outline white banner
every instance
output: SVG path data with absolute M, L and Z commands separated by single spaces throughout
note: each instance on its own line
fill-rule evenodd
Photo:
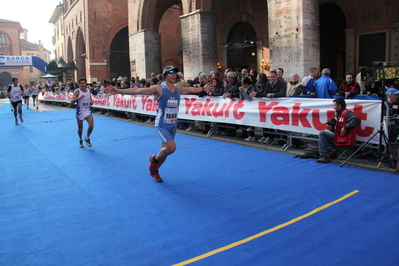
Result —
M 201 98 L 191 95 L 182 95 L 181 98 L 179 112 L 179 118 L 183 119 L 243 125 L 265 128 L 279 129 L 280 130 L 313 134 L 317 135 L 319 131 L 324 130 L 328 120 L 334 118 L 335 113 L 332 108 L 333 104 L 333 99 L 318 99 L 294 97 L 288 97 L 271 99 L 263 98 L 255 98 L 251 101 L 247 101 L 236 99 L 225 99 L 221 97 L 212 97 L 206 96 Z M 151 115 L 155 115 L 158 106 L 156 100 L 153 96 L 136 95 L 136 96 L 118 95 L 113 96 L 97 97 L 93 96 L 94 103 L 93 107 Z M 353 111 L 362 120 L 357 132 L 357 140 L 362 141 L 366 141 L 375 133 L 380 129 L 380 123 L 381 101 L 373 100 L 346 100 L 347 108 Z M 58 94 L 45 93 L 45 95 L 40 95 L 40 100 L 45 100 L 66 102 L 70 101 L 72 94 Z M 378 143 L 379 137 L 378 134 L 370 143 Z
M 4 55 L 0 56 L 0 66 L 11 66 L 9 67 L 16 66 L 23 66 L 32 65 L 32 56 L 11 56 Z

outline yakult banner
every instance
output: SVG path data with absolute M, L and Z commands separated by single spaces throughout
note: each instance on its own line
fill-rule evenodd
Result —
M 179 118 L 183 119 L 235 124 L 265 128 L 269 128 L 301 133 L 316 134 L 320 131 L 326 128 L 326 122 L 330 119 L 334 118 L 333 99 L 320 99 L 289 97 L 269 99 L 267 98 L 255 98 L 251 101 L 235 99 L 225 99 L 222 97 L 212 97 L 206 96 L 201 98 L 191 95 L 182 95 L 181 98 L 179 112 Z M 138 95 L 136 96 L 118 95 L 113 96 L 97 97 L 93 96 L 94 103 L 93 107 L 107 109 L 131 112 L 151 115 L 155 115 L 157 108 L 157 104 L 156 99 L 152 96 Z M 374 100 L 346 100 L 347 108 L 353 111 L 362 121 L 357 131 L 357 140 L 362 141 L 366 141 L 375 133 L 379 130 L 380 122 L 381 102 Z M 39 100 L 62 101 L 69 102 L 71 98 L 72 94 L 65 94 L 55 95 L 47 93 L 41 96 Z M 378 133 L 370 142 L 373 143 L 378 143 L 379 139 Z
M 11 56 L 4 55 L 0 56 L 0 66 L 11 66 L 9 67 L 16 66 L 21 66 L 32 65 L 32 56 Z

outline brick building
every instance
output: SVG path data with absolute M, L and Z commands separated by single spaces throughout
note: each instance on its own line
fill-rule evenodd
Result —
M 360 65 L 372 66 L 372 61 L 399 61 L 399 1 L 393 0 L 374 1 L 340 0 L 327 1 L 323 0 L 302 0 L 294 1 L 268 0 L 233 1 L 225 0 L 116 0 L 112 1 L 96 0 L 63 0 L 63 28 L 65 48 L 60 55 L 68 61 L 74 60 L 78 68 L 76 77 L 85 76 L 91 80 L 101 80 L 121 76 L 132 76 L 149 77 L 151 72 L 160 72 L 165 65 L 173 64 L 184 71 L 186 79 L 195 77 L 199 71 L 207 73 L 212 70 L 222 71 L 226 68 L 246 67 L 258 71 L 267 72 L 270 68 L 281 67 L 285 69 L 287 78 L 296 71 L 303 78 L 311 66 L 322 68 L 329 67 L 332 71 L 332 77 L 342 78 L 346 72 L 356 72 Z
M 28 41 L 28 30 L 21 27 L 20 22 L 0 19 L 0 55 L 33 56 L 40 58 L 45 62 L 49 62 L 51 52 L 43 47 L 43 43 L 36 44 Z M 11 66 L 7 67 L 3 65 L 0 69 L 0 87 L 11 84 L 12 77 L 18 78 L 20 83 L 31 85 L 35 82 L 44 81 L 39 78 L 45 74 L 32 66 Z

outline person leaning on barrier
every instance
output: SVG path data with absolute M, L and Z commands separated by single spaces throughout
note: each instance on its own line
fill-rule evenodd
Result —
M 269 79 L 266 84 L 266 89 L 264 97 L 270 98 L 285 97 L 286 97 L 286 86 L 285 82 L 281 79 L 278 78 L 277 71 L 273 70 L 271 70 L 269 74 Z M 264 128 L 263 130 L 263 134 L 262 138 L 257 141 L 267 144 L 273 143 L 272 142 L 273 134 L 267 133 L 270 132 L 276 132 L 272 129 Z
M 263 73 L 259 73 L 256 78 L 256 82 L 255 86 L 257 94 L 256 93 L 256 98 L 259 98 L 266 97 L 266 85 L 268 80 L 266 74 Z
M 299 96 L 303 94 L 303 87 L 301 83 L 299 81 L 299 76 L 297 73 L 293 73 L 295 74 L 292 74 L 291 81 L 287 83 L 287 91 L 286 95 L 289 96 Z
M 351 111 L 346 108 L 346 101 L 342 98 L 338 98 L 333 100 L 333 109 L 335 110 L 336 114 L 335 113 L 337 123 L 333 134 L 327 130 L 321 131 L 319 134 L 319 146 L 320 158 L 315 161 L 318 163 L 331 163 L 331 154 L 337 153 L 337 146 L 354 146 L 356 143 L 356 128 L 361 122 L 360 118 Z
M 330 69 L 326 68 L 325 67 L 322 71 L 322 77 L 316 81 L 316 97 L 319 98 L 333 98 L 332 96 L 336 94 L 337 90 L 337 86 L 333 80 L 329 77 L 331 73 Z
M 228 98 L 232 99 L 239 98 L 239 92 L 240 94 L 239 88 L 242 84 L 237 75 L 234 71 L 231 71 L 227 73 L 225 82 L 224 83 L 224 89 L 223 98 Z M 229 124 L 229 128 L 230 127 L 226 133 L 226 135 L 231 136 L 236 136 L 236 130 L 240 127 L 237 125 L 233 124 Z M 240 70 L 241 72 L 241 69 L 237 69 L 237 71 Z
M 255 87 L 252 83 L 250 79 L 248 77 L 244 77 L 242 81 L 242 85 L 239 89 L 240 93 L 240 99 L 243 100 L 252 101 L 252 98 L 256 97 L 257 92 L 256 91 Z M 255 141 L 255 137 L 254 128 L 250 126 L 242 126 L 242 131 L 243 133 L 241 137 L 246 137 L 244 141 Z
M 346 76 L 345 81 L 342 82 L 338 90 L 338 94 L 342 96 L 346 99 L 349 99 L 358 94 L 360 94 L 360 88 L 359 84 L 355 79 L 354 74 L 350 73 L 349 72 Z
M 318 76 L 319 71 L 318 70 L 316 67 L 311 67 L 309 70 L 309 75 L 303 78 L 302 82 L 303 90 L 303 94 L 308 95 L 312 95 L 314 98 L 316 95 L 316 80 Z

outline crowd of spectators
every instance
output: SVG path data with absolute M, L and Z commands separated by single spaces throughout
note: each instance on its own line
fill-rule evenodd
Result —
M 297 73 L 293 73 L 290 78 L 284 80 L 284 68 L 270 69 L 268 75 L 244 68 L 239 68 L 235 69 L 227 68 L 224 73 L 212 71 L 209 74 L 201 72 L 193 79 L 185 80 L 183 73 L 179 72 L 177 82 L 178 85 L 188 87 L 198 86 L 203 87 L 208 83 L 212 83 L 215 89 L 211 92 L 201 92 L 197 96 L 202 97 L 206 96 L 236 99 L 241 99 L 245 101 L 250 101 L 254 98 L 304 97 L 309 98 L 331 98 L 342 97 L 346 99 L 350 99 L 358 94 L 371 95 L 378 95 L 381 90 L 377 85 L 373 87 L 360 79 L 360 70 L 356 76 L 352 73 L 347 73 L 343 82 L 338 84 L 330 77 L 331 73 L 330 69 L 326 68 L 322 69 L 320 77 L 319 70 L 315 67 L 310 67 L 308 75 L 301 80 Z M 243 138 L 247 141 L 255 141 L 255 130 L 253 127 L 222 123 L 213 124 L 190 120 L 188 121 L 181 121 L 178 128 L 187 131 L 201 131 L 207 135 L 211 129 L 216 128 L 213 134 L 232 136 L 237 136 Z M 93 94 L 100 96 L 105 95 L 104 88 L 111 85 L 122 89 L 136 87 L 147 87 L 164 82 L 162 74 L 151 73 L 151 77 L 147 78 L 132 77 L 134 78 L 121 77 L 99 82 L 94 82 L 87 84 Z M 276 139 L 284 141 L 284 132 L 266 128 L 263 128 L 261 136 L 257 141 L 268 144 L 273 143 Z M 78 85 L 72 82 L 65 83 L 67 84 L 57 83 L 49 85 L 44 85 L 44 90 L 55 93 L 72 92 Z M 144 115 L 129 113 L 125 113 L 130 119 L 147 123 L 153 123 L 154 117 Z M 241 131 L 241 134 L 237 134 L 237 131 Z

